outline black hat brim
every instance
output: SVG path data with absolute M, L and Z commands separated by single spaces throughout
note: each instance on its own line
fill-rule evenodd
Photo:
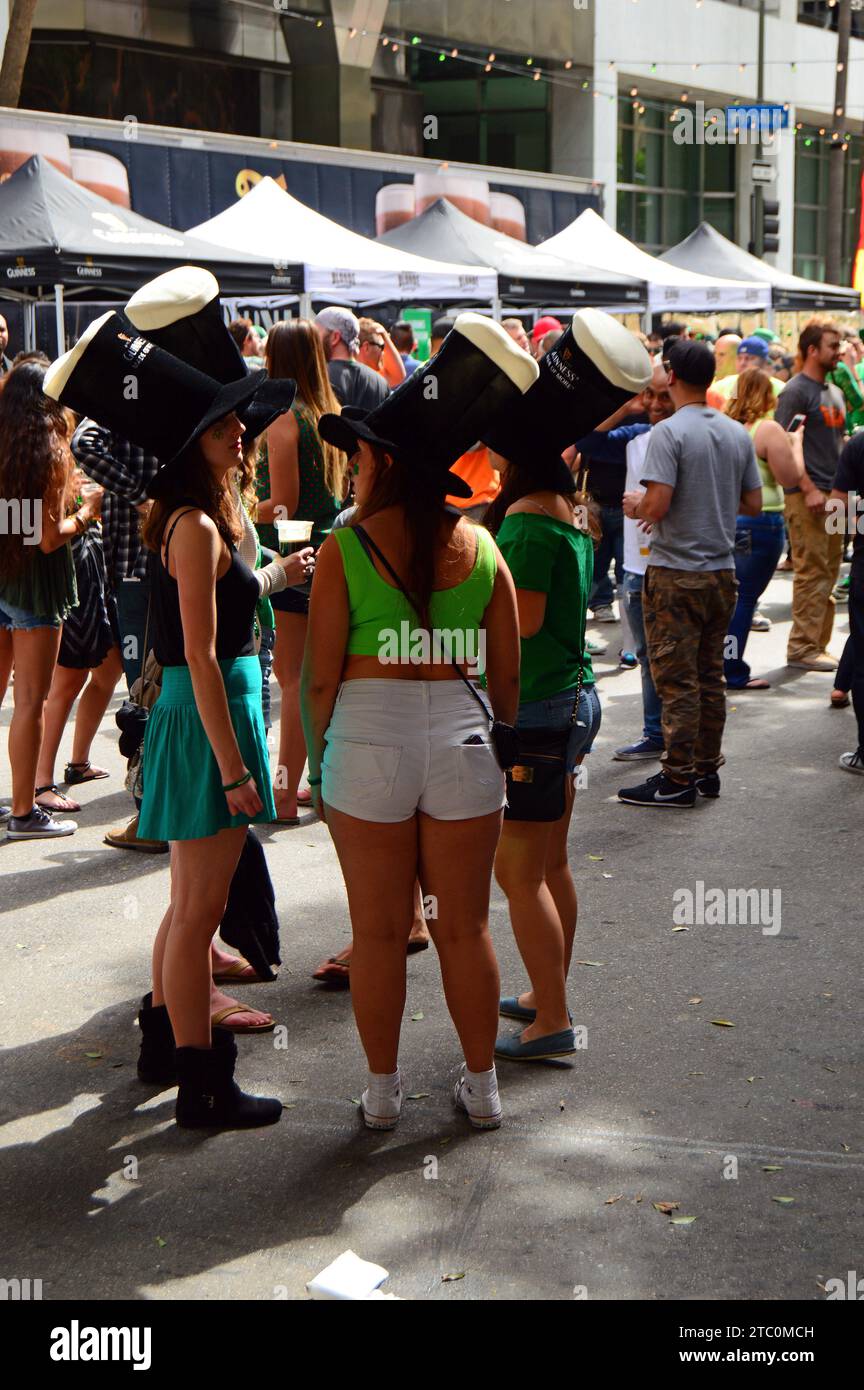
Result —
M 205 432 L 220 420 L 235 412 L 242 421 L 244 407 L 268 381 L 266 370 L 260 370 L 239 381 L 230 382 L 223 386 L 194 430 L 171 459 L 164 461 L 148 486 L 147 491 L 148 496 L 155 499 L 163 493 L 172 475 L 181 467 L 187 452 L 202 436 Z M 278 409 L 274 415 L 283 413 Z
M 295 380 L 288 378 L 271 379 L 267 377 L 247 406 L 238 411 L 239 416 L 245 427 L 245 440 L 247 444 L 260 435 L 278 418 L 290 410 L 296 397 L 297 386 Z
M 318 420 L 318 430 L 322 439 L 345 453 L 350 457 L 356 452 L 358 438 L 397 457 L 404 458 L 404 449 L 379 435 L 367 424 L 368 414 L 353 407 L 345 407 L 341 414 L 324 413 Z M 442 472 L 440 468 L 426 462 L 420 454 L 412 458 L 411 463 L 431 482 L 440 483 L 441 494 L 466 498 L 473 497 L 473 490 L 462 478 L 450 471 Z

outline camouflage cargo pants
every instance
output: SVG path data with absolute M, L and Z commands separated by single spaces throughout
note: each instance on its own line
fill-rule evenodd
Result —
M 701 773 L 715 772 L 722 762 L 721 746 L 726 714 L 723 660 L 726 634 L 736 604 L 737 586 L 734 570 L 693 572 L 648 565 L 643 592 L 643 609 L 651 673 L 662 704 L 662 722 L 665 750 L 663 756 L 664 771 L 681 782 Z

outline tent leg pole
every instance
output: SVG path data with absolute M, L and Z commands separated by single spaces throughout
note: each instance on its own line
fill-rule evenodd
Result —
M 309 293 L 305 292 L 301 294 L 299 301 L 299 314 L 301 318 L 308 320 L 312 320 L 313 316 L 312 305 L 312 298 Z
M 769 330 L 773 332 L 776 331 L 775 326 L 775 311 L 773 306 L 766 309 L 766 325 Z
M 25 343 L 28 351 L 33 351 L 37 348 L 36 329 L 36 302 L 31 300 L 26 303 L 25 308 L 24 322 L 25 336 Z
M 494 321 L 500 323 L 502 319 L 502 304 L 501 297 L 497 295 L 492 298 L 492 314 Z
M 55 284 L 54 288 L 55 294 L 55 315 L 57 338 L 57 353 L 58 357 L 66 351 L 65 340 L 64 292 L 62 284 Z

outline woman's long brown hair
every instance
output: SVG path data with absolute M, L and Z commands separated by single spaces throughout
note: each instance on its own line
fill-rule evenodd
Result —
M 303 411 L 317 431 L 318 421 L 323 414 L 340 413 L 341 407 L 330 382 L 320 334 L 314 324 L 304 319 L 278 321 L 270 330 L 265 345 L 265 364 L 270 378 L 293 378 L 297 384 L 297 408 Z M 345 495 L 347 478 L 345 454 L 333 446 L 319 439 L 322 450 L 324 481 L 329 492 L 340 501 Z
M 161 545 L 166 523 L 173 512 L 185 505 L 198 508 L 211 518 L 226 543 L 238 544 L 243 534 L 243 526 L 232 495 L 231 480 L 234 470 L 230 470 L 220 482 L 215 479 L 196 443 L 159 476 L 158 496 L 152 503 L 148 514 L 142 525 L 142 539 L 147 548 L 158 553 Z
M 20 505 L 25 501 L 38 502 L 58 521 L 63 519 L 67 489 L 74 467 L 69 441 L 68 416 L 61 406 L 43 392 L 45 365 L 31 360 L 15 365 L 3 380 L 0 396 L 0 500 Z M 17 580 L 31 561 L 37 546 L 24 544 L 22 534 L 11 534 L 4 537 L 0 550 L 0 580 Z
M 728 416 L 745 426 L 751 426 L 773 412 L 775 405 L 775 398 L 771 378 L 761 367 L 749 367 L 738 375 L 736 395 L 730 399 L 727 409 Z
M 402 456 L 389 455 L 391 462 L 387 467 L 385 451 L 375 446 L 370 446 L 376 459 L 377 468 L 369 498 L 356 512 L 349 525 L 359 524 L 383 509 L 396 506 L 402 509 L 405 519 L 408 561 L 404 573 L 399 575 L 413 600 L 424 627 L 431 628 L 430 605 L 435 587 L 440 553 L 450 540 L 461 519 L 445 510 L 444 480 L 438 487 L 434 482 L 425 483 L 423 474 Z

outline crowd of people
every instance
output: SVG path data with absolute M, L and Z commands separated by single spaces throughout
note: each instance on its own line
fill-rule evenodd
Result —
M 789 666 L 834 674 L 831 707 L 854 704 L 859 745 L 839 759 L 845 771 L 864 773 L 864 542 L 856 524 L 864 460 L 864 349 L 856 336 L 815 320 L 802 330 L 794 360 L 768 330 L 699 341 L 680 323 L 643 338 L 595 309 L 526 326 L 467 313 L 433 324 L 431 360 L 419 362 L 411 323 L 382 324 L 335 305 L 260 333 L 248 319 L 225 325 L 210 272 L 187 266 L 142 286 L 120 313 L 105 313 L 53 365 L 39 352 L 5 356 L 0 388 L 0 498 L 20 515 L 0 554 L 0 696 L 15 679 L 9 742 L 13 802 L 0 810 L 9 840 L 59 838 L 76 832 L 74 788 L 109 774 L 90 760 L 92 742 L 123 676 L 130 695 L 117 717 L 136 815 L 105 838 L 117 850 L 170 854 L 171 898 L 155 937 L 151 988 L 141 1001 L 139 1077 L 149 1085 L 178 1085 L 177 1124 L 244 1128 L 278 1121 L 281 1102 L 245 1094 L 235 1082 L 236 1034 L 272 1031 L 275 1020 L 219 988 L 271 980 L 279 958 L 275 892 L 253 824 L 298 825 L 305 807 L 327 822 L 347 889 L 353 943 L 314 971 L 324 985 L 349 988 L 369 1076 L 360 1107 L 367 1127 L 393 1129 L 403 1104 L 398 1054 L 408 954 L 434 943 L 463 1060 L 453 1099 L 476 1129 L 502 1123 L 496 1062 L 568 1057 L 577 1047 L 566 995 L 579 906 L 566 850 L 577 775 L 602 721 L 588 621 L 624 623 L 620 661 L 642 669 L 642 730 L 613 754 L 619 761 L 660 761 L 659 772 L 618 792 L 623 805 L 683 810 L 719 796 L 726 689 L 767 690 L 744 659 L 750 633 L 771 627 L 758 605 L 786 550 L 793 573 Z M 505 895 L 527 986 L 503 997 L 487 920 L 493 875 Z M 828 650 L 838 596 L 849 602 L 850 635 L 840 662 Z M 273 680 L 281 692 L 275 772 L 268 753 Z M 70 758 L 58 780 L 57 755 L 76 699 Z M 855 535 L 850 579 L 837 588 L 847 536 Z M 520 1025 L 499 1033 L 499 1015 Z

